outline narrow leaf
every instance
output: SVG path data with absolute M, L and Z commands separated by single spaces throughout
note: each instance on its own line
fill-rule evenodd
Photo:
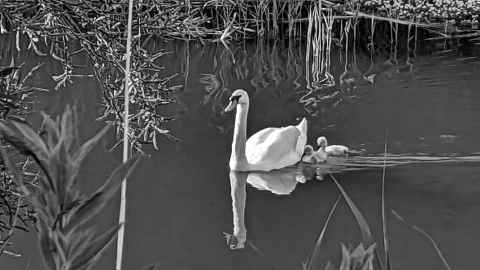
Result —
M 334 182 L 347 203 L 350 209 L 356 220 L 361 232 L 363 240 L 366 244 L 370 246 L 370 245 L 375 243 L 369 226 L 366 220 L 363 215 L 353 201 L 346 192 L 337 180 L 332 174 L 329 174 L 331 178 Z M 375 251 L 375 256 L 378 261 L 379 269 L 383 269 L 384 265 L 377 251 Z
M 8 126 L 6 125 L 4 121 L 0 121 L 0 130 L 6 141 L 11 144 L 19 151 L 25 154 L 30 155 L 35 158 L 45 163 L 47 158 L 46 152 L 42 149 L 37 146 L 39 145 L 34 144 L 30 141 L 23 138 L 18 133 Z
M 339 201 L 340 201 L 341 197 L 340 194 L 339 196 L 331 208 L 320 233 L 318 237 L 311 255 L 310 256 L 307 260 L 306 265 L 306 269 L 310 270 L 315 259 L 320 253 L 319 254 L 321 244 L 323 240 L 327 228 L 330 220 L 334 213 Z
M 0 131 L 7 142 L 13 146 L 20 152 L 28 156 L 31 156 L 37 163 L 45 174 L 51 188 L 54 189 L 53 181 L 50 176 L 49 172 L 45 166 L 47 165 L 47 153 L 36 144 L 22 136 L 12 129 L 5 124 L 5 121 L 0 121 Z
M 43 121 L 41 126 L 41 130 L 46 132 L 47 134 L 47 144 L 49 148 L 53 148 L 58 140 L 60 136 L 60 132 L 57 123 L 48 115 L 43 112 L 41 112 L 42 118 L 43 116 Z
M 359 226 L 362 236 L 364 242 L 369 245 L 373 243 L 374 243 L 370 228 L 366 220 L 363 215 L 355 204 L 340 184 L 332 174 L 330 174 L 331 179 L 333 180 L 342 195 L 347 203 Z
M 41 227 L 38 234 L 39 234 L 39 239 L 40 249 L 44 262 L 46 266 L 49 270 L 56 270 L 56 266 L 54 256 L 56 252 L 55 251 L 54 245 L 51 241 L 48 234 L 48 229 L 46 225 L 42 223 L 41 219 L 39 227 Z
M 80 148 L 74 155 L 73 158 L 73 162 L 80 164 L 86 156 L 94 147 L 100 140 L 109 130 L 111 128 L 110 124 L 106 126 L 99 132 L 93 137 L 83 144 Z
M 61 120 L 61 139 L 64 143 L 67 151 L 70 151 L 72 144 L 73 146 L 74 136 L 75 132 L 74 131 L 75 128 L 73 119 L 73 115 L 72 109 L 68 105 L 63 114 Z
M 89 245 L 94 237 L 94 232 L 93 228 L 90 228 L 83 231 L 76 233 L 71 234 L 70 237 L 71 237 L 71 241 L 67 253 L 70 259 L 71 258 L 76 258 L 86 251 L 87 248 L 88 250 Z
M 448 262 L 443 254 L 440 249 L 438 245 L 432 237 L 426 232 L 422 229 L 415 225 L 413 225 L 409 224 L 406 220 L 395 211 L 393 209 L 391 210 L 395 217 L 408 226 L 409 226 L 414 230 L 421 234 L 423 236 L 431 243 L 441 260 L 447 270 L 451 270 L 451 268 Z
M 48 154 L 48 150 L 44 142 L 40 136 L 28 125 L 24 123 L 16 121 L 12 120 L 14 121 L 11 121 L 16 128 L 21 132 L 24 137 L 37 147 L 38 151 L 42 151 L 46 155 Z
M 110 200 L 120 186 L 124 178 L 128 179 L 130 174 L 137 165 L 140 158 L 132 158 L 115 169 L 115 170 L 103 185 L 85 201 L 78 206 L 73 212 L 71 217 L 65 225 L 63 229 L 67 233 L 88 221 L 100 211 Z
M 87 249 L 77 257 L 72 259 L 72 266 L 71 270 L 88 270 L 96 263 L 103 253 L 111 243 L 113 239 L 115 239 L 117 232 L 123 224 L 118 224 L 107 231 L 103 234 L 97 237 L 95 241 L 91 242 L 91 243 Z

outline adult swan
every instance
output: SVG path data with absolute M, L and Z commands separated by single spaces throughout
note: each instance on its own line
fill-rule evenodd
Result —
M 249 108 L 249 98 L 246 91 L 239 89 L 234 91 L 229 100 L 229 104 L 225 109 L 226 112 L 236 109 L 235 125 L 232 146 L 232 150 L 229 165 L 231 170 L 240 171 L 268 171 L 285 167 L 295 164 L 301 160 L 307 140 L 307 122 L 305 118 L 296 126 L 291 126 L 276 128 L 270 127 L 259 131 L 246 140 L 247 117 Z

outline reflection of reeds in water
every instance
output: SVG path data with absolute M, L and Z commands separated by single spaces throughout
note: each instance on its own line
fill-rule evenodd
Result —
M 406 45 L 406 58 L 403 64 L 398 58 L 400 45 L 400 23 L 396 21 L 382 22 L 381 32 L 377 34 L 377 19 L 373 16 L 366 19 L 356 16 L 347 17 L 333 16 L 331 8 L 322 8 L 320 4 L 315 4 L 309 11 L 306 43 L 305 62 L 305 77 L 306 89 L 298 101 L 304 105 L 307 112 L 314 116 L 322 114 L 322 111 L 329 110 L 331 116 L 334 111 L 342 112 L 342 104 L 349 104 L 345 101 L 353 100 L 357 101 L 369 93 L 372 85 L 382 78 L 391 79 L 401 73 L 410 73 L 414 72 L 413 65 L 417 43 L 418 28 L 415 20 L 403 26 L 407 32 Z M 358 49 L 364 40 L 368 43 L 366 47 L 370 54 L 370 64 L 367 69 L 363 69 L 359 63 L 359 54 Z M 340 61 L 343 65 L 343 71 L 336 73 L 332 72 L 331 61 L 332 50 L 339 53 Z M 391 42 L 386 44 L 388 49 L 378 46 L 376 42 L 382 42 L 386 34 Z M 365 28 L 370 30 L 368 36 L 356 36 L 360 31 L 364 32 Z M 386 52 L 389 57 L 385 60 L 377 60 L 384 56 L 381 52 Z M 338 50 L 331 49 L 332 44 L 338 44 Z
M 252 96 L 259 91 L 269 91 L 276 97 L 283 95 L 295 96 L 301 93 L 299 101 L 311 116 L 322 115 L 322 111 L 329 111 L 329 118 L 337 119 L 338 114 L 344 112 L 344 107 L 350 103 L 356 103 L 369 93 L 373 83 L 384 77 L 391 78 L 401 72 L 411 72 L 413 68 L 413 61 L 416 39 L 411 25 L 408 29 L 411 33 L 409 34 L 410 44 L 407 49 L 407 57 L 405 65 L 397 60 L 398 51 L 395 42 L 399 42 L 395 35 L 395 30 L 390 30 L 388 23 L 383 23 L 379 33 L 376 19 L 371 18 L 367 20 L 350 17 L 335 17 L 331 8 L 321 6 L 317 2 L 310 10 L 306 41 L 302 44 L 293 38 L 285 41 L 270 41 L 260 38 L 254 43 L 244 43 L 239 46 L 231 46 L 228 41 L 218 42 L 216 46 L 209 46 L 198 52 L 185 53 L 186 57 L 185 62 L 187 67 L 190 58 L 198 58 L 196 54 L 212 55 L 214 71 L 202 75 L 201 82 L 205 87 L 204 105 L 211 106 L 215 118 L 220 116 L 228 93 L 238 86 L 253 90 Z M 364 38 L 369 42 L 370 65 L 363 69 L 359 49 Z M 393 43 L 387 44 L 388 50 L 376 44 L 381 36 L 393 32 Z M 356 36 L 358 32 L 366 27 L 370 29 L 368 37 Z M 332 65 L 332 57 L 338 53 L 343 70 L 337 63 Z M 378 60 L 382 55 L 381 51 L 386 51 L 389 57 L 386 61 Z M 323 126 L 329 127 L 335 124 L 327 119 Z M 186 69 L 185 76 L 190 76 Z M 184 85 L 188 85 L 187 77 Z
M 332 37 L 333 15 L 333 11 L 331 8 L 327 8 L 325 14 L 323 14 L 322 9 L 321 0 L 319 4 L 314 6 L 309 13 L 309 19 L 307 37 L 306 68 L 306 74 L 307 88 L 313 90 L 326 88 L 335 86 L 335 81 L 330 70 L 330 56 Z M 312 65 L 310 67 L 310 50 L 312 54 L 311 61 Z M 310 72 L 312 76 L 312 78 L 310 82 Z
M 213 92 L 221 88 L 229 88 L 237 82 L 242 81 L 248 81 L 252 88 L 259 90 L 271 88 L 275 91 L 280 90 L 275 88 L 289 81 L 295 80 L 298 88 L 301 83 L 300 79 L 302 62 L 299 60 L 300 46 L 296 50 L 294 41 L 291 39 L 287 50 L 282 42 L 267 43 L 261 39 L 253 46 L 245 47 L 241 47 L 217 46 L 209 53 L 213 54 L 213 74 L 204 74 L 200 82 L 205 85 L 206 94 L 204 104 L 208 103 L 212 100 Z M 288 52 L 286 57 L 281 54 L 285 49 Z

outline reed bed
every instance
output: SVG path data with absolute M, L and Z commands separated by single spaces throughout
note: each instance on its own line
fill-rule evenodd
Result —
M 101 234 L 96 234 L 94 228 L 87 223 L 101 211 L 113 197 L 120 186 L 123 179 L 128 177 L 138 161 L 137 157 L 130 159 L 118 167 L 94 193 L 88 195 L 80 191 L 78 175 L 82 161 L 108 131 L 111 126 L 106 126 L 97 134 L 83 144 L 78 143 L 76 110 L 67 107 L 62 116 L 55 120 L 44 114 L 44 123 L 45 133 L 43 137 L 27 124 L 17 120 L 0 120 L 0 133 L 3 140 L 12 146 L 19 152 L 31 157 L 40 170 L 41 174 L 37 181 L 27 183 L 2 144 L 0 148 L 3 160 L 13 176 L 13 180 L 18 186 L 19 200 L 24 200 L 32 206 L 36 214 L 36 221 L 35 226 L 38 237 L 40 253 L 43 257 L 44 265 L 48 270 L 89 269 L 95 264 L 115 238 L 117 232 L 124 224 L 117 224 Z M 19 217 L 18 208 L 13 220 Z
M 306 26 L 310 20 L 309 12 L 315 7 L 330 9 L 335 20 L 357 17 L 369 18 L 408 25 L 412 24 L 429 28 L 443 27 L 447 24 L 450 33 L 459 33 L 466 30 L 477 30 L 480 11 L 480 4 L 473 0 L 446 1 L 428 0 L 424 1 L 402 0 L 389 1 L 383 0 L 258 0 L 195 0 L 185 1 L 159 0 L 138 1 L 134 7 L 135 18 L 133 22 L 133 29 L 139 30 L 138 34 L 144 37 L 159 36 L 186 39 L 241 39 L 257 37 L 282 38 L 297 36 L 305 34 Z M 9 32 L 18 27 L 35 29 L 44 24 L 55 27 L 58 22 L 67 29 L 72 26 L 76 32 L 93 36 L 97 29 L 96 24 L 103 24 L 108 27 L 105 32 L 121 32 L 125 29 L 128 1 L 82 1 L 78 3 L 67 0 L 28 1 L 6 0 L 1 3 L 0 29 L 2 33 Z M 32 27 L 28 27 L 26 23 L 33 23 Z

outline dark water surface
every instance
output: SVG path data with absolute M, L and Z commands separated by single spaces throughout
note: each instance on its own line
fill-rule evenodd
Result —
M 326 135 L 331 143 L 344 144 L 378 157 L 383 154 L 386 134 L 389 154 L 411 156 L 466 156 L 476 160 L 476 153 L 480 152 L 480 67 L 477 48 L 465 46 L 442 52 L 435 44 L 424 44 L 408 66 L 404 52 L 399 52 L 397 63 L 377 54 L 372 65 L 369 55 L 360 51 L 353 60 L 351 51 L 346 66 L 344 53 L 340 50 L 331 51 L 331 71 L 336 86 L 326 86 L 310 77 L 310 91 L 306 79 L 305 48 L 297 44 L 245 44 L 231 45 L 229 49 L 220 44 L 176 43 L 160 45 L 173 53 L 162 62 L 168 74 L 179 72 L 177 82 L 186 85 L 177 94 L 178 103 L 168 109 L 177 118 L 171 125 L 173 134 L 182 140 L 178 144 L 162 138 L 159 151 L 146 150 L 152 155 L 137 168 L 129 185 L 126 236 L 125 269 L 138 269 L 152 263 L 158 263 L 162 269 L 301 269 L 301 263 L 310 253 L 331 207 L 339 192 L 328 176 L 322 181 L 311 180 L 304 184 L 290 183 L 283 186 L 288 196 L 247 187 L 246 213 L 247 238 L 261 251 L 256 251 L 249 246 L 242 251 L 230 251 L 221 232 L 232 233 L 232 204 L 228 164 L 233 125 L 233 115 L 221 113 L 232 90 L 242 88 L 248 91 L 251 99 L 248 123 L 248 135 L 264 127 L 294 124 L 305 115 L 309 121 L 309 142 L 313 143 L 317 136 Z M 393 209 L 410 222 L 423 229 L 435 240 L 453 269 L 474 269 L 478 266 L 477 252 L 480 218 L 480 162 L 453 162 L 435 163 L 416 162 L 386 169 L 386 200 L 393 269 L 442 269 L 442 264 L 431 244 L 421 235 L 395 218 L 389 210 Z M 33 110 L 60 113 L 66 104 L 78 104 L 82 123 L 81 138 L 92 136 L 103 124 L 95 121 L 101 110 L 101 91 L 93 79 L 79 79 L 64 89 L 40 94 Z M 369 169 L 334 174 L 365 216 L 381 248 L 380 194 L 382 169 Z M 323 269 L 328 260 L 338 264 L 340 254 L 340 243 L 356 246 L 362 239 L 354 218 L 345 203 L 341 201 L 328 228 L 316 269 Z M 85 187 L 90 190 L 99 185 L 121 158 L 119 152 L 112 154 L 105 151 L 112 141 L 107 139 L 87 158 L 82 175 Z M 34 235 L 19 232 L 14 239 L 14 249 L 24 254 L 22 258 L 0 258 L 1 269 L 42 269 Z M 24 52 L 15 58 L 32 66 L 41 61 L 47 62 L 34 79 L 45 88 L 54 88 L 50 76 L 60 72 L 60 66 L 48 57 L 38 57 L 32 52 Z M 118 204 L 115 200 L 98 219 L 102 229 L 115 222 Z M 95 269 L 114 269 L 114 251 L 112 247 Z M 1 65 L 7 65 L 11 58 L 3 52 Z M 32 114 L 33 121 L 38 121 L 38 115 Z

